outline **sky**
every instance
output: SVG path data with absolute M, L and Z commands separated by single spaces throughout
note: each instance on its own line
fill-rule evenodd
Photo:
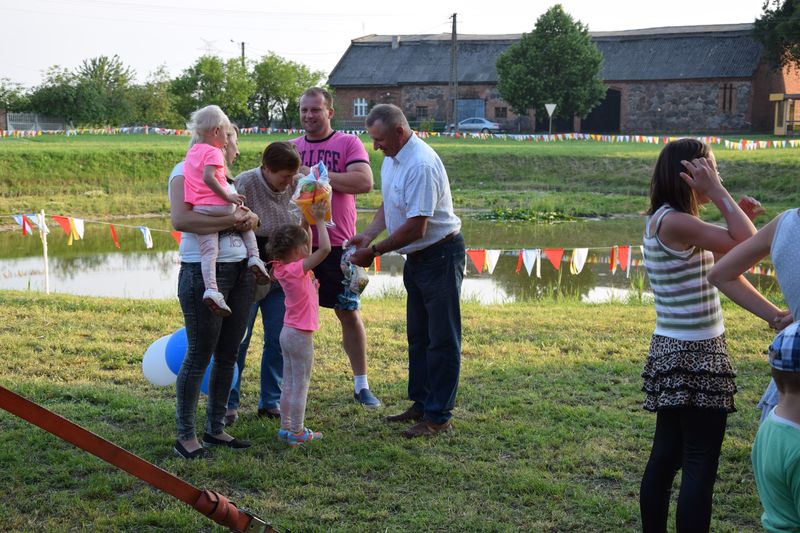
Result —
M 547 1 L 407 0 L 403 2 L 308 0 L 293 2 L 273 2 L 265 0 L 187 1 L 169 0 L 0 0 L 0 19 L 3 23 L 0 50 L 0 76 L 29 88 L 40 84 L 46 69 L 54 65 L 72 69 L 91 57 L 118 55 L 124 64 L 134 69 L 140 83 L 162 65 L 174 78 L 207 52 L 225 58 L 240 57 L 242 41 L 247 59 L 257 59 L 270 52 L 329 74 L 354 38 L 372 34 L 392 35 L 450 33 L 453 13 L 457 14 L 457 33 L 480 34 L 524 33 L 533 30 L 537 18 L 556 2 Z M 646 0 L 561 0 L 564 10 L 596 32 L 672 26 L 739 23 L 751 22 L 760 15 L 763 0 L 674 0 L 658 3 Z

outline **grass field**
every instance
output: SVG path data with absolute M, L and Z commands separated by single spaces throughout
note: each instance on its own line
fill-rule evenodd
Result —
M 369 341 L 371 386 L 387 406 L 378 412 L 363 410 L 352 401 L 351 379 L 334 320 L 326 315 L 316 341 L 316 360 L 309 399 L 308 425 L 325 433 L 322 441 L 294 450 L 275 440 L 276 422 L 256 419 L 257 381 L 253 357 L 245 375 L 243 415 L 231 433 L 255 442 L 246 453 L 216 451 L 212 459 L 188 463 L 171 456 L 174 433 L 174 387 L 153 387 L 141 373 L 141 356 L 152 341 L 179 328 L 183 324 L 177 302 L 118 300 L 5 292 L 0 294 L 0 384 L 22 394 L 198 486 L 216 489 L 286 531 L 632 531 L 639 528 L 638 489 L 654 425 L 654 416 L 641 410 L 640 375 L 655 317 L 651 306 L 532 303 L 485 307 L 470 303 L 463 307 L 464 339 L 461 382 L 452 433 L 434 439 L 406 440 L 380 417 L 407 407 L 404 301 L 392 298 L 366 301 L 363 310 Z M 4 531 L 221 531 L 188 507 L 0 410 L 0 461 L 5 475 L 0 478 L 0 528 Z M 769 380 L 764 350 L 772 336 L 762 322 L 735 308 L 725 308 L 730 349 L 738 377 L 737 413 L 730 416 L 714 499 L 713 532 L 758 531 L 760 511 L 749 456 L 758 416 L 754 405 Z
M 580 215 L 637 213 L 645 207 L 649 177 L 661 145 L 625 143 L 613 144 L 590 141 L 535 143 L 506 140 L 435 138 L 428 140 L 441 156 L 448 170 L 456 207 L 482 209 L 518 207 Z M 82 217 L 139 215 L 168 212 L 165 178 L 174 164 L 184 156 L 187 141 L 185 137 L 155 136 L 86 136 L 66 138 L 57 136 L 25 139 L 5 139 L 0 142 L 0 213 L 40 210 Z M 773 149 L 745 152 L 716 148 L 720 171 L 733 195 L 751 194 L 763 201 L 771 215 L 798 203 L 797 179 L 800 174 L 800 157 L 797 149 Z M 261 152 L 269 141 L 288 139 L 288 135 L 251 135 L 241 138 L 241 158 L 234 169 L 236 173 L 259 165 Z M 363 138 L 369 149 L 376 182 L 376 192 L 357 197 L 359 208 L 377 207 L 381 201 L 379 192 L 381 153 L 372 151 L 369 141 Z

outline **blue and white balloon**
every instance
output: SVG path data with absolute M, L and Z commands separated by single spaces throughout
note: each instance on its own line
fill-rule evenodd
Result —
M 188 342 L 185 328 L 181 328 L 172 334 L 162 337 L 151 344 L 145 352 L 142 364 L 144 374 L 147 380 L 154 385 L 163 386 L 175 384 L 182 364 L 188 349 Z M 212 355 L 210 362 L 204 373 L 200 388 L 201 392 L 208 395 L 208 388 L 214 360 Z M 238 380 L 238 366 L 234 364 L 234 373 L 232 381 L 232 385 Z

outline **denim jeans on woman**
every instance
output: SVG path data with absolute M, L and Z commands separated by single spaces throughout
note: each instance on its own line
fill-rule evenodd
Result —
M 278 408 L 280 404 L 281 389 L 283 366 L 283 357 L 279 339 L 283 325 L 285 310 L 284 302 L 285 296 L 279 283 L 274 282 L 266 296 L 261 300 L 253 304 L 250 309 L 247 334 L 239 347 L 237 364 L 239 371 L 239 377 L 230 393 L 228 404 L 228 409 L 238 409 L 240 405 L 240 399 L 241 381 L 245 366 L 245 361 L 257 315 L 261 311 L 264 336 L 264 342 L 261 360 L 260 377 L 260 395 L 258 405 L 258 409 L 271 409 Z
M 200 263 L 182 263 L 178 283 L 178 296 L 184 316 L 188 345 L 187 352 L 177 378 L 177 402 L 176 415 L 178 439 L 185 440 L 196 438 L 196 414 L 201 382 L 213 352 L 214 362 L 210 376 L 206 409 L 206 421 L 204 431 L 213 435 L 221 434 L 224 427 L 223 420 L 234 371 L 239 344 L 245 332 L 248 315 L 254 292 L 254 277 L 249 271 L 245 260 L 233 263 L 218 262 L 216 268 L 217 284 L 232 312 L 230 316 L 223 318 L 215 315 L 203 302 L 204 284 Z
M 459 379 L 461 355 L 461 329 L 460 294 L 465 265 L 465 247 L 462 234 L 458 234 L 452 240 L 432 246 L 420 252 L 408 254 L 403 273 L 404 283 L 408 294 L 407 305 L 407 333 L 409 348 L 409 399 L 414 402 L 413 408 L 423 412 L 426 420 L 438 424 L 449 421 L 455 401 Z

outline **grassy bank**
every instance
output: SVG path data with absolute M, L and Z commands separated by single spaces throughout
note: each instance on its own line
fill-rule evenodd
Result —
M 294 531 L 626 531 L 638 530 L 638 486 L 649 448 L 655 417 L 641 410 L 640 373 L 654 321 L 653 307 L 538 303 L 488 307 L 466 304 L 463 310 L 464 341 L 461 383 L 452 434 L 429 440 L 406 440 L 380 417 L 406 407 L 405 303 L 399 299 L 367 300 L 363 310 L 369 342 L 371 385 L 387 406 L 379 412 L 365 411 L 352 402 L 349 367 L 339 345 L 338 327 L 327 313 L 315 342 L 317 352 L 308 409 L 308 425 L 325 432 L 324 440 L 300 449 L 288 449 L 274 438 L 277 423 L 254 418 L 258 388 L 253 355 L 245 377 L 243 413 L 233 434 L 254 441 L 252 450 L 239 454 L 218 450 L 210 460 L 187 463 L 173 457 L 170 450 L 174 435 L 174 387 L 151 387 L 141 375 L 141 357 L 150 342 L 182 326 L 177 302 L 116 300 L 1 292 L 0 301 L 0 383 L 77 422 L 196 485 L 216 489 L 280 527 Z M 6 474 L 0 478 L 0 528 L 6 531 L 131 530 L 208 531 L 211 523 L 187 507 L 0 410 L 0 461 Z M 760 510 L 748 455 L 758 421 L 754 406 L 769 378 L 763 352 L 772 335 L 760 321 L 735 308 L 725 308 L 730 349 L 739 377 L 738 412 L 730 417 L 715 494 L 713 532 L 753 531 L 759 529 Z
M 488 140 L 437 138 L 429 141 L 442 158 L 448 170 L 456 206 L 462 208 L 525 207 L 543 211 L 554 210 L 580 215 L 629 213 L 641 211 L 645 207 L 649 176 L 661 146 L 629 143 L 613 144 L 585 141 L 534 143 L 509 140 Z M 80 216 L 113 216 L 167 212 L 165 180 L 173 165 L 184 156 L 187 141 L 185 137 L 140 136 L 119 136 L 45 137 L 26 139 L 7 139 L 0 142 L 0 214 L 41 209 Z M 800 175 L 800 158 L 796 149 L 740 152 L 717 148 L 717 158 L 728 187 L 734 195 L 752 194 L 765 202 L 771 215 L 798 202 L 797 180 Z M 241 171 L 259 165 L 261 151 L 268 142 L 290 138 L 284 135 L 242 137 L 241 158 L 234 170 Z M 383 154 L 372 151 L 368 138 L 363 138 L 369 149 L 378 188 Z M 376 207 L 381 201 L 377 188 L 372 194 L 359 196 L 359 207 Z

